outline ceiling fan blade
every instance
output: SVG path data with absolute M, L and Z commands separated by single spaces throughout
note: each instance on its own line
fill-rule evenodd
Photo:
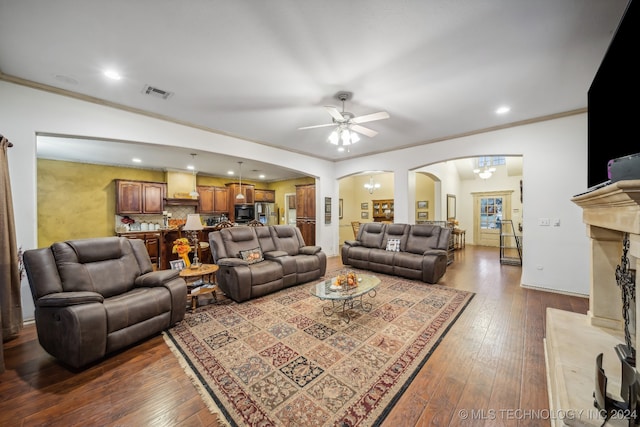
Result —
M 328 123 L 330 124 L 325 124 L 317 125 L 302 127 L 298 128 L 298 130 L 302 130 L 318 128 L 332 126 L 336 126 L 336 124 L 334 123 Z
M 336 107 L 332 106 L 325 106 L 325 108 L 328 112 L 335 120 L 339 122 L 343 122 L 346 120 L 344 116 L 340 113 Z
M 388 113 L 383 111 L 384 112 L 379 112 L 361 116 L 352 118 L 349 122 L 356 123 L 363 123 L 377 120 L 386 119 L 390 117 Z
M 350 129 L 356 132 L 360 133 L 369 137 L 375 137 L 378 133 L 378 132 L 368 128 L 358 125 L 354 125 L 350 127 Z

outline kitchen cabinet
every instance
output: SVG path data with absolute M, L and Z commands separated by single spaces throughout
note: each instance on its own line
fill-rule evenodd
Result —
M 229 208 L 237 204 L 253 204 L 255 201 L 255 186 L 253 185 L 242 184 L 241 188 L 238 183 L 227 183 L 226 186 L 228 190 L 228 198 Z M 237 200 L 236 197 L 241 192 L 246 197 L 242 200 Z
M 155 271 L 162 269 L 162 251 L 161 246 L 162 238 L 162 234 L 159 230 L 158 232 L 124 233 L 117 234 L 130 239 L 138 239 L 143 240 Z
M 139 214 L 162 214 L 166 192 L 166 183 L 142 181 L 119 180 L 115 180 L 116 188 L 116 213 L 120 215 Z
M 307 245 L 315 245 L 316 237 L 316 199 L 315 184 L 307 184 L 303 185 L 296 185 L 296 226 L 300 229 L 303 239 Z
M 275 201 L 275 191 L 273 190 L 259 189 L 255 189 L 254 193 L 255 202 L 261 202 L 274 203 Z
M 228 190 L 226 187 L 204 186 L 197 186 L 196 190 L 199 194 L 198 212 L 201 214 L 227 213 L 229 212 L 228 205 Z
M 384 199 L 380 200 L 372 200 L 373 214 L 373 220 L 376 222 L 384 221 L 388 221 L 393 222 L 394 218 L 394 199 Z

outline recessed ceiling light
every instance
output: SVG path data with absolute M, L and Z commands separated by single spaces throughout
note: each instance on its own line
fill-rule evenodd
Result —
M 340 146 L 337 148 L 337 151 L 342 152 L 345 150 L 344 147 Z
M 188 165 L 187 168 L 189 170 L 194 170 L 195 168 L 195 166 L 193 165 Z
M 142 161 L 141 159 L 137 158 L 132 158 L 132 162 L 137 163 L 141 163 Z
M 226 173 L 229 175 L 234 175 L 234 171 L 230 170 Z
M 509 112 L 510 111 L 510 107 L 506 106 L 501 106 L 495 111 L 497 115 L 498 114 L 505 114 Z
M 265 175 L 264 174 L 260 174 L 259 177 L 260 179 L 264 179 L 265 177 Z
M 117 71 L 113 70 L 106 70 L 104 73 L 105 76 L 113 80 L 119 80 L 122 78 L 120 74 Z

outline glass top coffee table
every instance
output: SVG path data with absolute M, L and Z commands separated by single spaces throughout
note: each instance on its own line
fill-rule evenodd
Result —
M 311 294 L 323 300 L 331 300 L 331 306 L 323 306 L 323 313 L 327 316 L 331 316 L 336 313 L 341 316 L 346 323 L 350 323 L 351 318 L 348 311 L 358 307 L 367 313 L 371 310 L 372 304 L 363 300 L 363 296 L 368 294 L 372 298 L 376 296 L 376 287 L 382 282 L 376 276 L 370 275 L 357 275 L 357 286 L 344 288 L 335 285 L 336 281 L 336 277 L 318 282 L 310 288 Z

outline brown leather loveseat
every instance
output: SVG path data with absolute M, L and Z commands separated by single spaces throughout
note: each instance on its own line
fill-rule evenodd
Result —
M 274 292 L 284 288 L 314 280 L 324 275 L 326 271 L 326 255 L 319 246 L 306 246 L 298 227 L 283 225 L 257 227 L 241 226 L 226 228 L 209 233 L 209 239 L 214 261 L 219 267 L 216 277 L 218 286 L 228 296 L 236 302 L 244 301 Z
M 341 255 L 343 264 L 366 270 L 400 276 L 433 284 L 438 282 L 446 271 L 447 263 L 447 250 L 451 229 L 435 225 L 421 224 L 417 225 L 401 224 L 388 224 L 375 222 L 361 224 L 356 240 L 346 240 L 342 248 Z
M 23 258 L 35 306 L 35 320 L 39 342 L 46 351 L 64 363 L 74 368 L 81 368 L 107 355 L 170 327 L 183 319 L 186 306 L 186 284 L 176 270 L 153 271 L 149 256 L 142 240 L 132 240 L 122 237 L 106 237 L 54 243 L 51 247 L 24 251 Z

